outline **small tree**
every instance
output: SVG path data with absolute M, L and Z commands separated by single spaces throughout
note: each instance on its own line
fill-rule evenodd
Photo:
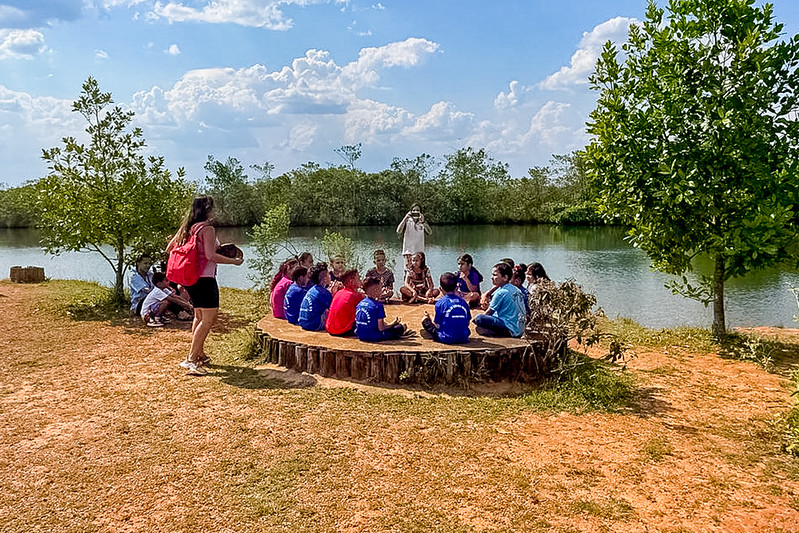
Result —
M 288 242 L 290 221 L 290 214 L 288 206 L 281 204 L 267 211 L 262 222 L 253 227 L 251 235 L 252 256 L 248 261 L 248 266 L 255 272 L 251 276 L 252 280 L 260 290 L 268 288 L 273 275 L 275 254 L 281 249 L 289 251 L 292 255 L 296 255 L 296 251 L 291 248 Z
M 609 220 L 630 226 L 629 240 L 648 254 L 657 269 L 683 277 L 682 293 L 714 305 L 713 333 L 717 338 L 725 334 L 724 281 L 785 260 L 796 237 L 799 202 L 796 153 L 799 146 L 799 124 L 796 119 L 799 83 L 799 38 L 781 40 L 782 25 L 772 21 L 772 6 L 754 7 L 753 0 L 670 0 L 666 20 L 663 11 L 650 2 L 644 23 L 630 27 L 628 43 L 622 48 L 627 57 L 620 63 L 616 48 L 607 42 L 589 83 L 600 92 L 596 109 L 591 113 L 587 131 L 594 137 L 585 154 L 598 195 L 598 208 Z M 715 265 L 712 277 L 705 277 L 699 291 L 690 286 L 684 273 L 692 268 L 692 260 L 699 254 L 708 255 Z
M 71 137 L 63 138 L 64 146 L 43 150 L 43 158 L 48 164 L 49 174 L 38 182 L 37 204 L 45 251 L 59 255 L 62 251 L 92 251 L 98 253 L 108 262 L 115 274 L 114 295 L 118 303 L 124 301 L 124 275 L 130 260 L 129 254 L 149 246 L 164 247 L 169 235 L 175 231 L 192 190 L 183 179 L 183 169 L 178 169 L 178 178 L 174 179 L 164 165 L 163 157 L 144 157 L 141 153 L 146 145 L 140 128 L 129 129 L 134 113 L 117 108 L 106 109 L 113 101 L 110 93 L 101 92 L 97 81 L 90 76 L 83 84 L 81 94 L 71 107 L 87 119 L 88 146 Z

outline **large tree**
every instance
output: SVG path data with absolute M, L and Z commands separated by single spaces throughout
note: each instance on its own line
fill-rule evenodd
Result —
M 118 302 L 124 300 L 124 277 L 131 253 L 148 248 L 162 250 L 169 234 L 175 232 L 192 190 L 183 178 L 183 170 L 179 168 L 176 180 L 165 167 L 163 157 L 146 157 L 141 153 L 146 145 L 140 128 L 130 128 L 134 113 L 117 107 L 107 109 L 113 102 L 111 94 L 101 92 L 97 81 L 90 76 L 83 84 L 81 93 L 71 108 L 87 120 L 88 145 L 71 136 L 63 138 L 63 146 L 43 150 L 43 158 L 48 164 L 49 174 L 38 182 L 38 209 L 43 237 L 43 245 L 48 252 L 57 254 L 63 251 L 92 251 L 98 253 L 109 263 L 115 274 L 114 294 Z
M 594 137 L 585 153 L 597 191 L 600 211 L 612 220 L 628 225 L 630 242 L 644 250 L 659 270 L 682 276 L 684 293 L 714 304 L 713 332 L 717 337 L 725 334 L 724 281 L 785 260 L 796 237 L 799 205 L 797 97 L 799 93 L 799 38 L 782 38 L 782 25 L 774 22 L 771 5 L 755 7 L 753 0 L 670 0 L 665 18 L 664 11 L 650 1 L 644 23 L 631 26 L 621 59 L 615 46 L 607 42 L 589 83 L 600 92 L 596 109 L 591 113 L 587 131 Z M 685 275 L 698 255 L 710 257 L 715 271 L 697 287 L 691 287 Z

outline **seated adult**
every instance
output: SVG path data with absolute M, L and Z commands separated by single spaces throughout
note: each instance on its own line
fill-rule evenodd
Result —
M 355 320 L 356 306 L 364 297 L 358 290 L 361 286 L 361 282 L 357 270 L 352 269 L 346 271 L 341 274 L 340 278 L 343 288 L 337 291 L 333 298 L 330 306 L 325 324 L 325 328 L 331 335 L 340 336 L 347 336 L 354 335 L 355 331 Z
M 477 315 L 473 320 L 477 327 L 477 331 L 480 335 L 502 337 L 521 337 L 526 324 L 526 313 L 522 294 L 517 287 L 509 283 L 512 276 L 512 267 L 506 263 L 497 263 L 492 270 L 492 281 L 494 289 L 487 313 Z
M 309 289 L 308 284 L 309 277 L 308 270 L 305 266 L 300 265 L 295 268 L 291 274 L 292 283 L 287 290 L 284 298 L 283 307 L 284 316 L 287 321 L 292 324 L 297 324 L 299 319 L 299 312 L 302 301 Z
M 332 293 L 325 287 L 330 283 L 330 278 L 327 264 L 323 262 L 317 264 L 312 268 L 310 277 L 312 285 L 301 302 L 298 320 L 298 324 L 302 329 L 312 331 L 319 331 L 324 329 L 327 313 L 333 297 Z
M 361 341 L 370 342 L 376 342 L 401 338 L 406 331 L 405 325 L 401 324 L 398 318 L 390 324 L 385 324 L 385 311 L 384 304 L 379 301 L 382 292 L 380 279 L 373 277 L 367 277 L 362 284 L 366 297 L 360 301 L 356 307 L 355 319 L 356 325 L 356 334 Z

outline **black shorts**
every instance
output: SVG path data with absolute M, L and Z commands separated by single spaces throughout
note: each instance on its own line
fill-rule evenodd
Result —
M 186 287 L 194 307 L 201 309 L 208 309 L 219 308 L 219 289 L 215 277 L 201 277 L 194 285 Z

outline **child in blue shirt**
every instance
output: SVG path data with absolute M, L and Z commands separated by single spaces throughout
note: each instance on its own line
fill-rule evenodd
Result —
M 454 344 L 467 343 L 470 335 L 469 325 L 471 318 L 469 306 L 465 299 L 455 293 L 458 286 L 458 277 L 452 273 L 443 273 L 440 278 L 440 286 L 444 295 L 435 303 L 435 321 L 431 320 L 427 310 L 421 326 L 432 336 L 435 341 L 447 344 Z
M 284 317 L 291 324 L 298 324 L 300 307 L 303 300 L 308 291 L 308 269 L 302 265 L 295 267 L 291 274 L 291 278 L 293 282 L 286 291 L 283 304 Z
M 522 294 L 517 287 L 509 282 L 512 277 L 512 267 L 506 263 L 499 263 L 493 267 L 492 276 L 492 282 L 494 286 L 494 293 L 490 301 L 489 307 L 485 314 L 479 314 L 474 319 L 478 333 L 482 335 L 502 337 L 522 337 L 526 323 L 526 312 Z
M 384 324 L 385 314 L 384 304 L 379 301 L 382 292 L 381 281 L 374 277 L 367 277 L 362 284 L 366 297 L 357 304 L 355 318 L 356 334 L 361 341 L 370 342 L 398 339 L 406 333 L 406 326 L 399 322 L 399 318 L 389 324 Z
M 324 329 L 327 312 L 332 301 L 333 295 L 325 287 L 330 281 L 330 277 L 327 264 L 323 262 L 317 264 L 312 268 L 310 277 L 311 277 L 312 286 L 302 300 L 299 311 L 298 323 L 302 329 L 312 331 L 319 331 Z

